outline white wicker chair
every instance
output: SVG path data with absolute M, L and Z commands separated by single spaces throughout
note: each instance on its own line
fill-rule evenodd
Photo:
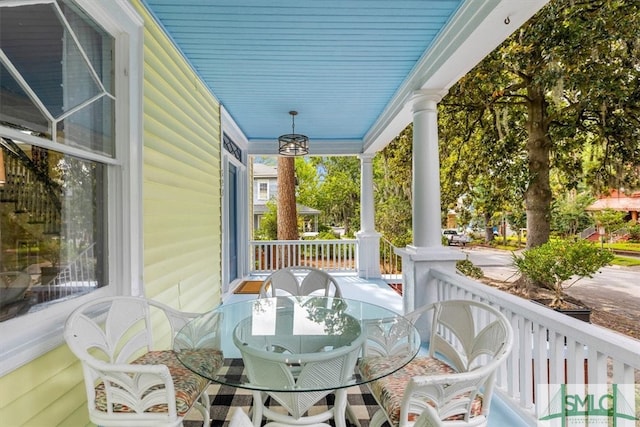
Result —
M 300 267 L 296 266 L 279 269 L 267 277 L 261 286 L 259 294 L 259 298 L 271 297 L 289 294 L 297 296 L 316 294 L 324 296 L 330 296 L 341 297 L 342 295 L 340 288 L 335 278 L 323 270 L 311 267 Z M 323 291 L 323 293 L 317 292 L 318 291 Z
M 469 300 L 450 300 L 422 307 L 406 316 L 413 322 L 417 322 L 424 314 L 432 313 L 428 356 L 418 356 L 402 369 L 391 375 L 368 384 L 380 407 L 371 420 L 370 427 L 379 427 L 387 421 L 391 427 L 405 427 L 414 425 L 416 418 L 420 417 L 419 426 L 486 426 L 497 369 L 505 360 L 512 348 L 513 331 L 505 316 L 489 305 Z M 364 372 L 375 372 L 377 364 L 385 362 L 385 358 L 393 357 L 393 350 L 384 356 L 378 346 L 373 355 L 366 354 L 359 368 Z
M 347 388 L 333 389 L 336 384 L 347 384 L 352 380 L 356 363 L 360 354 L 365 337 L 356 320 L 351 334 L 332 337 L 337 348 L 321 352 L 301 353 L 298 348 L 292 348 L 293 342 L 285 352 L 273 351 L 269 341 L 260 342 L 261 348 L 255 343 L 253 345 L 246 343 L 244 331 L 252 325 L 246 320 L 240 322 L 233 334 L 234 343 L 242 355 L 248 379 L 252 386 L 258 389 L 253 391 L 253 426 L 260 427 L 264 416 L 269 421 L 265 426 L 280 427 L 284 426 L 307 425 L 315 427 L 323 426 L 331 427 L 325 422 L 333 418 L 337 427 L 346 427 Z M 332 393 L 336 394 L 334 404 L 325 411 L 310 415 L 306 412 L 315 405 L 319 400 Z M 273 410 L 263 405 L 267 397 L 274 398 L 288 413 Z M 292 391 L 267 391 L 274 388 Z M 276 346 L 283 349 L 281 342 Z M 263 385 L 265 391 L 258 390 Z M 314 391 L 300 391 L 305 389 Z
M 201 413 L 205 425 L 209 426 L 209 399 L 206 391 L 209 381 L 193 373 L 182 365 L 172 350 L 158 350 L 153 348 L 152 322 L 168 322 L 171 342 L 179 329 L 196 315 L 180 312 L 162 304 L 139 297 L 105 297 L 85 304 L 76 309 L 66 321 L 64 335 L 69 348 L 82 362 L 89 415 L 93 423 L 103 426 L 180 426 L 187 411 L 193 407 Z M 203 360 L 222 355 L 213 353 L 203 349 Z

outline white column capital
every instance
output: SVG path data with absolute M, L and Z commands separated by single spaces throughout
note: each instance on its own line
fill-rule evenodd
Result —
M 426 110 L 436 110 L 438 102 L 449 92 L 445 89 L 424 89 L 422 90 L 418 90 L 413 92 L 411 98 L 413 113 Z
M 375 157 L 376 153 L 362 153 L 358 155 L 359 159 L 363 162 L 369 163 L 372 162 L 374 157 Z

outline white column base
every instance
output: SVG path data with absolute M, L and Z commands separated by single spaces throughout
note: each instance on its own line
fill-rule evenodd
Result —
M 403 304 L 404 312 L 407 313 L 423 305 L 436 302 L 437 297 L 435 287 L 429 281 L 428 273 L 431 268 L 436 267 L 443 270 L 455 273 L 457 261 L 465 259 L 465 255 L 460 251 L 446 246 L 436 247 L 422 247 L 408 246 L 405 248 L 397 248 L 395 252 L 402 257 L 403 285 Z
M 369 279 L 381 279 L 380 262 L 380 238 L 381 234 L 377 232 L 370 232 L 361 231 L 356 233 L 356 237 L 358 241 L 357 265 L 358 275 L 360 278 Z

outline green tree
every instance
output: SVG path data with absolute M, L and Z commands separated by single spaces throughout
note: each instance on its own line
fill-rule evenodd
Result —
M 512 208 L 513 210 L 507 214 L 507 220 L 511 229 L 517 231 L 518 241 L 518 246 L 520 246 L 522 239 L 522 229 L 526 228 L 526 214 L 524 208 L 521 203 L 521 206 L 513 205 Z
M 273 200 L 269 200 L 266 204 L 267 210 L 261 218 L 259 226 L 254 232 L 254 238 L 257 240 L 277 240 L 277 203 Z
M 629 227 L 629 242 L 636 243 L 640 243 L 640 224 L 634 224 Z
M 360 220 L 360 160 L 356 157 L 321 157 L 312 158 L 313 163 L 319 171 L 319 189 L 316 208 L 320 209 L 326 217 L 326 222 L 333 224 L 341 224 L 345 229 L 345 234 L 350 235 L 359 228 Z
M 443 190 L 452 190 L 451 198 L 464 193 L 464 186 L 458 187 L 460 182 L 476 182 L 470 177 L 484 175 L 486 182 L 503 185 L 493 177 L 503 177 L 506 185 L 521 184 L 521 180 L 512 180 L 513 166 L 525 161 L 524 197 L 527 215 L 527 247 L 531 248 L 545 243 L 549 237 L 551 226 L 551 201 L 550 170 L 556 168 L 565 188 L 574 188 L 584 179 L 594 188 L 625 185 L 632 188 L 640 180 L 639 105 L 640 44 L 637 38 L 640 3 L 636 0 L 614 0 L 566 1 L 552 0 L 549 4 L 455 85 L 441 104 L 441 128 L 448 141 L 440 146 L 450 154 L 475 154 L 472 159 L 486 159 L 492 166 L 480 160 L 481 169 L 461 160 L 453 163 L 444 171 L 451 182 L 443 183 Z M 495 162 L 500 159 L 506 159 L 499 167 Z M 473 148 L 461 148 L 463 142 Z
M 410 125 L 380 152 L 376 156 L 373 163 L 374 181 L 375 225 L 378 231 L 395 246 L 404 247 L 412 242 L 412 136 L 412 126 Z
M 318 196 L 320 193 L 320 184 L 318 172 L 316 167 L 310 159 L 303 157 L 299 157 L 295 159 L 296 191 L 296 198 L 297 202 L 306 206 L 317 208 L 318 204 Z
M 595 199 L 588 192 L 573 190 L 560 193 L 552 205 L 552 216 L 551 231 L 566 238 L 570 236 L 574 236 L 594 224 L 594 220 L 584 209 L 592 203 Z
M 526 156 L 521 149 L 520 141 L 525 137 L 523 108 L 514 108 L 509 111 L 502 105 L 494 102 L 496 96 L 493 92 L 496 81 L 501 81 L 500 73 L 477 68 L 458 82 L 440 104 L 439 124 L 442 204 L 444 217 L 447 209 L 454 207 L 459 212 L 460 207 L 457 201 L 461 200 L 477 219 L 473 222 L 485 225 L 485 241 L 493 240 L 493 228 L 503 217 L 502 212 L 520 211 L 528 178 Z
M 594 216 L 596 223 L 599 227 L 603 227 L 606 234 L 611 238 L 612 233 L 619 229 L 623 227 L 625 223 L 625 212 L 621 212 L 610 209 L 606 209 L 595 213 Z

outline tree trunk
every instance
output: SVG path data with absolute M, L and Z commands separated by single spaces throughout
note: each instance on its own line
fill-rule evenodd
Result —
M 278 187 L 277 210 L 277 240 L 298 240 L 297 218 L 295 188 L 295 166 L 294 157 L 288 157 L 278 156 L 277 181 Z M 284 248 L 280 267 L 290 266 L 297 257 L 297 255 L 289 251 L 289 248 Z
M 552 196 L 549 179 L 550 163 L 550 153 L 551 141 L 548 134 L 548 126 L 546 118 L 546 102 L 541 88 L 529 87 L 528 92 L 529 97 L 528 110 L 528 139 L 526 145 L 528 155 L 529 183 L 525 193 L 525 198 L 527 222 L 527 249 L 542 245 L 548 241 L 550 232 L 551 208 L 551 202 Z
M 492 215 L 490 213 L 486 212 L 484 215 L 485 223 L 485 240 L 488 244 L 494 240 L 493 227 L 491 223 L 491 219 Z

